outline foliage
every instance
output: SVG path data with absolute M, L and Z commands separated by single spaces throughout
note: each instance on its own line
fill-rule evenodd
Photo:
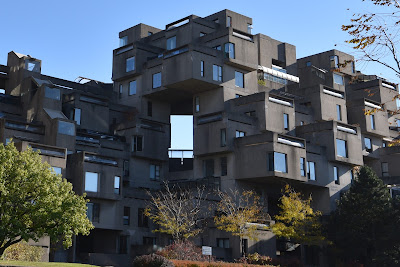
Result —
M 218 229 L 228 232 L 241 238 L 248 237 L 249 239 L 258 240 L 257 225 L 248 224 L 250 223 L 256 223 L 261 221 L 264 219 L 262 209 L 263 208 L 259 201 L 260 197 L 253 191 L 244 191 L 241 193 L 237 190 L 231 190 L 230 193 L 218 192 L 220 199 L 219 203 L 217 205 L 217 216 L 214 217 L 214 221 Z
M 400 265 L 400 234 L 397 227 L 400 223 L 400 204 L 398 199 L 392 200 L 387 188 L 383 183 L 376 175 L 371 168 L 365 166 L 360 168 L 357 174 L 357 178 L 353 182 L 349 190 L 343 194 L 339 201 L 337 209 L 333 215 L 330 227 L 331 235 L 339 255 L 342 260 L 347 261 L 357 261 L 366 265 L 389 266 Z
M 6 249 L 1 257 L 2 260 L 7 260 L 26 261 L 32 261 L 36 262 L 40 261 L 43 254 L 43 250 L 41 247 L 28 245 L 25 241 L 21 241 L 21 242 L 14 244 L 10 246 Z
M 152 254 L 148 255 L 138 256 L 134 259 L 133 264 L 133 266 L 136 267 L 174 267 L 174 264 L 163 256 L 155 254 Z
M 256 252 L 255 253 L 246 255 L 247 256 L 241 257 L 238 261 L 239 263 L 248 264 L 262 265 L 266 265 L 271 264 L 272 260 L 272 258 L 268 256 L 264 256 L 259 254 Z
M 353 45 L 353 47 L 357 52 L 361 53 L 361 59 L 365 61 L 378 63 L 395 72 L 398 77 L 400 77 L 400 66 L 399 55 L 397 51 L 397 45 L 399 41 L 400 5 L 397 0 L 370 0 L 369 2 L 375 5 L 374 12 L 372 13 L 354 13 L 349 25 L 342 25 L 342 30 L 347 32 L 352 38 L 346 42 Z
M 52 241 L 62 239 L 65 247 L 71 246 L 72 242 L 72 236 L 79 234 L 88 234 L 93 227 L 86 215 L 86 204 L 87 200 L 82 196 L 76 195 L 72 189 L 72 184 L 55 173 L 51 170 L 51 166 L 47 163 L 43 163 L 39 154 L 29 149 L 20 153 L 16 148 L 12 142 L 6 146 L 0 143 L 0 242 L 0 256 L 6 248 L 22 240 L 28 241 L 30 239 L 36 240 L 45 235 L 49 236 Z
M 246 266 L 250 267 L 258 267 L 273 266 L 271 265 L 255 265 L 243 263 L 239 263 L 221 262 L 214 262 L 196 261 L 175 260 L 171 260 L 175 266 L 176 267 L 242 267 Z
M 320 221 L 321 211 L 314 211 L 311 207 L 312 198 L 302 199 L 301 194 L 295 191 L 288 185 L 286 185 L 283 191 L 283 195 L 280 200 L 282 202 L 278 205 L 281 210 L 278 215 L 275 216 L 276 223 L 271 226 L 273 233 L 279 237 L 283 237 L 302 244 L 316 245 L 320 244 L 326 240 L 322 234 Z
M 166 247 L 157 253 L 157 254 L 162 256 L 168 259 L 189 260 L 190 261 L 208 261 L 209 257 L 205 255 L 202 255 L 202 251 L 201 248 L 197 247 L 194 243 L 187 240 L 177 240 L 172 244 Z
M 261 79 L 258 79 L 258 84 L 262 86 L 266 86 L 266 84 L 265 80 Z
M 169 234 L 171 234 L 174 240 L 178 240 L 195 236 L 201 232 L 200 224 L 208 211 L 205 201 L 206 195 L 204 188 L 196 188 L 195 190 L 183 189 L 177 186 L 169 187 L 168 183 L 164 183 L 164 190 L 152 193 L 148 191 L 151 201 L 144 214 L 147 216 L 160 226 L 160 228 L 153 231 Z

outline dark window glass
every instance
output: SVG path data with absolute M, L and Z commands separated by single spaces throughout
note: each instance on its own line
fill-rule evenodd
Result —
M 336 105 L 337 111 L 337 119 L 338 121 L 342 121 L 341 108 L 341 106 L 340 105 Z
M 371 114 L 370 117 L 371 129 L 374 130 L 375 130 L 375 118 L 373 114 Z
M 203 173 L 204 177 L 207 177 L 214 176 L 214 161 L 213 159 L 209 159 L 207 160 L 203 160 Z
M 150 101 L 148 101 L 147 110 L 147 115 L 151 117 L 152 115 L 152 110 L 153 110 L 152 106 L 152 102 Z
M 145 209 L 141 208 L 139 208 L 138 211 L 138 227 L 149 227 L 148 222 L 148 218 L 145 214 Z
M 220 248 L 230 248 L 229 238 L 217 238 L 216 243 L 217 241 L 217 247 Z
M 92 222 L 99 222 L 100 205 L 97 203 L 87 203 L 87 215 L 88 219 Z
M 221 169 L 221 176 L 226 176 L 227 174 L 227 157 L 221 157 L 220 159 L 221 167 L 220 165 Z
M 225 147 L 226 145 L 226 130 L 225 128 L 220 130 L 221 147 Z
M 302 158 L 301 156 L 300 161 L 300 172 L 301 176 L 304 176 L 302 177 L 306 176 L 305 163 L 305 158 Z
M 130 225 L 130 207 L 124 207 L 123 220 L 123 225 Z
M 201 61 L 201 77 L 204 77 L 204 61 Z
M 381 165 L 382 171 L 382 175 L 383 177 L 387 177 L 389 176 L 388 169 L 388 163 L 386 162 L 382 162 Z
M 132 152 L 141 151 L 143 150 L 143 137 L 141 136 L 133 136 L 132 139 Z

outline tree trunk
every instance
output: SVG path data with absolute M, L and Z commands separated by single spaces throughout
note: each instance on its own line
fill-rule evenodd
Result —
M 2 257 L 4 252 L 7 247 L 1 247 L 0 250 L 0 259 Z

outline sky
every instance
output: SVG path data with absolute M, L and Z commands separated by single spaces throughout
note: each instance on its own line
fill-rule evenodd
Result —
M 353 13 L 369 11 L 373 12 L 377 7 L 360 0 L 338 0 L 332 1 L 310 0 L 302 1 L 290 0 L 217 1 L 213 0 L 191 1 L 164 1 L 154 0 L 150 1 L 124 0 L 68 0 L 42 0 L 31 1 L 25 0 L 0 0 L 0 16 L 2 23 L 0 39 L 0 64 L 6 65 L 8 52 L 13 51 L 31 56 L 42 60 L 42 73 L 51 76 L 73 81 L 80 76 L 104 82 L 111 82 L 112 64 L 112 51 L 119 46 L 118 33 L 139 23 L 147 24 L 165 30 L 165 25 L 192 14 L 204 17 L 224 9 L 228 9 L 253 18 L 253 34 L 262 33 L 275 39 L 295 45 L 297 49 L 297 58 L 303 57 L 332 49 L 336 49 L 352 54 L 352 48 L 343 42 L 348 38 L 347 33 L 341 31 L 341 25 L 348 23 Z M 192 149 L 192 118 L 189 116 L 181 118 L 172 118 L 172 149 Z M 367 74 L 376 74 L 398 83 L 395 75 L 376 65 L 356 62 L 356 68 Z

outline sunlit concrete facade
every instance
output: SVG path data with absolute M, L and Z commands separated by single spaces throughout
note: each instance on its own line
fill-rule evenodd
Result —
M 399 107 L 393 98 L 398 92 L 397 85 L 373 75 L 364 75 L 356 71 L 353 57 L 336 49 L 300 59 L 296 59 L 296 47 L 261 34 L 252 35 L 252 19 L 227 9 L 203 18 L 192 15 L 167 25 L 162 30 L 141 23 L 119 33 L 121 46 L 113 51 L 113 84 L 107 84 L 83 78 L 73 82 L 41 74 L 41 60 L 13 52 L 9 52 L 7 66 L 0 65 L 0 86 L 5 92 L 0 98 L 0 140 L 7 144 L 11 137 L 19 149 L 26 149 L 27 145 L 40 150 L 43 158 L 74 185 L 74 189 L 78 194 L 86 193 L 89 199 L 88 216 L 96 227 L 88 237 L 77 237 L 72 248 L 67 251 L 58 250 L 50 256 L 53 261 L 74 261 L 106 265 L 125 266 L 135 255 L 150 253 L 170 243 L 170 237 L 152 232 L 155 227 L 143 214 L 148 198 L 145 190 L 158 190 L 163 179 L 183 185 L 206 185 L 209 190 L 252 189 L 259 193 L 266 212 L 273 216 L 278 212 L 277 206 L 283 186 L 288 183 L 305 194 L 312 194 L 314 207 L 327 215 L 334 209 L 341 192 L 348 189 L 354 176 L 354 168 L 364 164 L 370 165 L 385 182 L 392 186 L 391 191 L 395 194 L 400 175 L 397 147 L 388 147 L 388 143 L 399 136 L 400 117 L 394 113 Z M 240 257 L 240 244 L 238 239 L 211 226 L 195 240 L 198 245 L 212 246 L 215 257 L 228 260 Z M 193 115 L 193 151 L 170 151 L 171 115 Z M 246 251 L 273 256 L 286 253 L 288 243 L 278 242 L 270 231 L 260 230 L 260 241 L 245 240 Z M 317 249 L 310 252 L 302 247 L 305 263 L 318 263 L 321 256 Z M 365 110 L 375 109 L 381 110 L 371 115 L 365 115 Z

